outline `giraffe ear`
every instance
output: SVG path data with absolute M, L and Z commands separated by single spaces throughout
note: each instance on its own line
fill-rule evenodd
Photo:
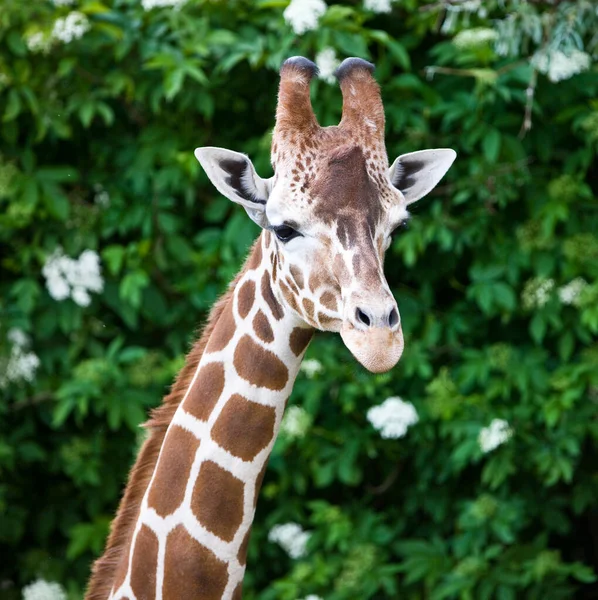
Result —
M 410 153 L 399 156 L 389 169 L 389 176 L 392 184 L 402 192 L 408 204 L 415 202 L 430 192 L 439 182 L 449 169 L 456 157 L 456 152 L 451 149 L 429 149 Z
M 267 221 L 265 207 L 271 189 L 270 180 L 262 179 L 257 173 L 251 161 L 246 155 L 226 149 L 213 147 L 204 147 L 195 149 L 195 156 L 218 191 L 230 200 L 243 206 L 252 220 L 262 227 L 267 227 Z

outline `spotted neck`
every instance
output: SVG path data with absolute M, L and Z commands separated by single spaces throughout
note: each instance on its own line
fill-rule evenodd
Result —
M 247 546 L 259 490 L 266 467 L 301 360 L 312 334 L 303 321 L 278 301 L 272 287 L 273 242 L 268 234 L 262 234 L 210 337 L 205 351 L 182 401 L 167 431 L 153 475 L 142 502 L 129 550 L 123 555 L 110 598 L 114 600 L 166 600 L 175 598 L 240 599 Z

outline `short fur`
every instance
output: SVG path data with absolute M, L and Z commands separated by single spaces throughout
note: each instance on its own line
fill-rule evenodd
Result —
M 89 600 L 107 600 L 113 586 L 117 568 L 122 558 L 122 553 L 129 548 L 129 542 L 142 501 L 154 471 L 163 442 L 169 425 L 190 384 L 214 328 L 228 303 L 239 280 L 247 269 L 247 262 L 229 286 L 226 292 L 213 306 L 201 336 L 196 340 L 186 358 L 185 365 L 178 375 L 168 395 L 164 397 L 162 404 L 151 412 L 150 418 L 144 425 L 150 432 L 149 438 L 144 442 L 137 459 L 130 472 L 127 487 L 112 525 L 104 553 L 93 565 L 92 574 L 85 598 Z M 253 254 L 261 240 L 261 235 L 252 248 L 249 257 Z

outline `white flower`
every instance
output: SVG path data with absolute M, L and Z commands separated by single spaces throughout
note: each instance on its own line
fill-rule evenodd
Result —
M 391 0 L 364 0 L 364 8 L 373 12 L 378 13 L 387 13 L 391 12 L 392 8 L 391 4 Z
M 26 348 L 29 344 L 29 338 L 21 329 L 13 328 L 7 332 L 7 338 L 12 344 L 10 355 L 7 361 L 0 370 L 5 372 L 0 373 L 0 388 L 4 388 L 10 382 L 18 382 L 24 380 L 30 382 L 34 380 L 36 371 L 40 363 L 39 359 L 35 353 L 26 351 Z
M 316 55 L 315 61 L 318 68 L 320 78 L 328 83 L 333 84 L 335 81 L 334 73 L 341 62 L 337 58 L 335 50 L 332 48 L 325 48 Z
M 66 17 L 57 19 L 54 24 L 52 32 L 52 38 L 60 41 L 66 44 L 74 40 L 81 38 L 90 28 L 90 24 L 88 18 L 83 13 L 76 11 L 71 11 Z
M 23 588 L 23 600 L 67 600 L 67 596 L 66 593 L 60 584 L 53 582 L 48 582 L 40 579 Z
M 42 270 L 50 296 L 58 302 L 70 297 L 80 306 L 88 306 L 91 300 L 89 291 L 98 293 L 103 290 L 104 282 L 101 275 L 100 260 L 96 252 L 86 249 L 77 260 L 64 256 L 62 248 L 58 248 L 46 261 Z
M 21 329 L 15 328 L 11 328 L 7 333 L 7 339 L 14 345 L 20 347 L 26 347 L 29 343 L 29 337 Z
M 571 305 L 578 306 L 579 304 L 580 296 L 583 290 L 587 287 L 588 283 L 581 277 L 578 277 L 573 280 L 558 290 L 558 295 L 561 302 L 566 305 Z
M 478 12 L 481 8 L 481 0 L 464 0 L 458 3 L 450 4 L 446 7 L 449 11 L 461 12 L 465 12 L 469 13 Z
M 302 407 L 296 406 L 292 406 L 287 409 L 281 424 L 281 432 L 290 438 L 303 438 L 311 425 L 311 417 Z
M 300 369 L 308 378 L 312 378 L 323 370 L 322 364 L 316 359 L 306 359 L 301 363 Z
M 110 197 L 108 193 L 101 184 L 98 183 L 93 186 L 95 194 L 94 195 L 94 203 L 102 207 L 107 207 L 110 203 Z
M 301 35 L 307 31 L 317 29 L 319 18 L 326 12 L 327 6 L 324 0 L 292 0 L 284 11 L 283 16 L 285 20 L 292 28 L 296 34 Z
M 66 6 L 71 6 L 76 2 L 73 0 L 51 0 L 52 4 L 57 7 Z
M 316 595 L 312 594 L 311 594 L 307 596 L 302 600 L 323 600 L 322 598 Z
M 536 52 L 531 59 L 531 64 L 540 72 L 547 75 L 548 79 L 553 82 L 557 82 L 568 79 L 574 75 L 589 69 L 591 61 L 590 56 L 586 53 L 576 49 L 571 49 L 566 53 L 559 50 L 541 50 Z
M 299 524 L 293 522 L 274 526 L 270 531 L 268 535 L 268 541 L 279 544 L 287 553 L 292 558 L 297 559 L 306 555 L 306 549 L 307 543 L 312 533 L 303 530 Z
M 527 281 L 522 292 L 522 300 L 524 308 L 529 309 L 537 307 L 541 308 L 548 302 L 551 293 L 555 285 L 554 279 L 547 279 L 540 277 L 536 277 Z
M 410 426 L 418 422 L 419 418 L 414 406 L 411 403 L 403 401 L 400 397 L 389 397 L 380 405 L 370 408 L 367 413 L 367 418 L 374 428 L 379 431 L 382 438 L 389 438 L 396 439 L 404 436 Z
M 510 439 L 513 433 L 507 421 L 502 419 L 493 419 L 488 427 L 481 428 L 478 438 L 478 442 L 483 453 L 487 453 L 493 450 Z
M 465 50 L 478 48 L 494 41 L 498 35 L 496 31 L 489 28 L 479 27 L 461 31 L 454 37 L 452 41 L 455 46 L 460 49 Z
M 185 4 L 187 0 L 142 0 L 141 5 L 146 12 L 155 8 L 171 7 L 175 9 L 179 9 Z
M 86 289 L 82 287 L 76 287 L 72 288 L 72 293 L 71 295 L 74 302 L 80 306 L 87 306 L 91 303 L 91 298 Z
M 41 31 L 36 31 L 38 32 L 31 33 L 25 36 L 25 42 L 30 52 L 35 53 L 40 53 L 47 54 L 51 48 L 52 42 L 51 38 Z

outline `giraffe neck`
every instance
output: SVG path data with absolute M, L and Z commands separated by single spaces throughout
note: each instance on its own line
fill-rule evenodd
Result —
M 192 380 L 168 428 L 153 475 L 141 504 L 129 551 L 125 553 L 110 596 L 111 600 L 167 600 L 171 598 L 240 599 L 247 546 L 261 482 L 304 351 L 311 338 L 312 330 L 278 301 L 272 289 L 272 256 L 270 235 L 262 235 L 212 333 Z

